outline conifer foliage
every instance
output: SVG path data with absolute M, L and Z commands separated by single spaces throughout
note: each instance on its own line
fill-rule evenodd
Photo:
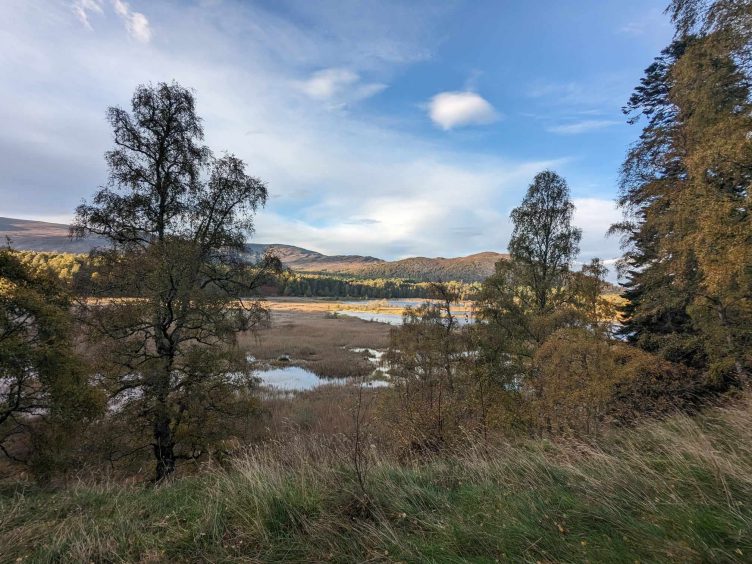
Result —
M 675 40 L 649 68 L 625 109 L 633 121 L 646 120 L 639 141 L 631 148 L 623 167 L 621 203 L 626 220 L 612 229 L 624 235 L 627 308 L 625 334 L 639 346 L 706 373 L 711 384 L 724 388 L 747 383 L 752 363 L 752 217 L 749 185 L 752 180 L 752 113 L 749 58 L 752 11 L 748 2 L 675 0 L 670 7 L 677 29 Z

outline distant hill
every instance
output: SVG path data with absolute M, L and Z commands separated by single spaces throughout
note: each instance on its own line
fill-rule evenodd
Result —
M 280 258 L 285 266 L 295 271 L 345 274 L 366 278 L 402 278 L 420 281 L 456 280 L 467 282 L 481 281 L 493 273 L 494 265 L 498 260 L 508 258 L 505 254 L 486 252 L 455 258 L 435 258 L 417 257 L 388 262 L 372 256 L 348 255 L 327 255 L 292 245 L 252 243 L 246 246 L 249 258 L 259 258 L 269 250 Z M 52 252 L 85 253 L 95 246 L 104 244 L 103 240 L 96 238 L 77 240 L 70 239 L 67 225 L 54 223 L 0 217 L 0 238 L 10 237 L 14 249 Z
M 14 248 L 21 250 L 28 250 L 49 252 L 86 253 L 95 246 L 104 244 L 103 240 L 97 238 L 73 239 L 69 238 L 69 226 L 64 224 L 0 217 L 0 244 L 5 245 L 5 238 L 9 237 Z
M 282 260 L 283 264 L 291 269 L 308 272 L 348 272 L 352 270 L 373 265 L 386 263 L 381 259 L 370 256 L 350 255 L 325 255 L 321 253 L 294 246 L 281 244 L 249 244 L 245 246 L 252 257 L 259 257 L 268 251 L 272 252 Z
M 276 244 L 265 245 L 259 244 L 248 244 L 248 248 L 254 255 L 259 257 L 269 250 L 278 256 L 287 267 L 300 272 L 318 272 L 347 274 L 367 278 L 400 278 L 421 281 L 459 280 L 467 282 L 482 281 L 493 273 L 495 263 L 509 255 L 492 252 L 485 252 L 457 258 L 442 258 L 413 257 L 394 261 L 386 261 L 371 256 L 349 255 L 337 255 L 331 256 L 293 246 Z
M 346 272 L 370 278 L 402 278 L 422 281 L 459 280 L 467 282 L 483 281 L 494 272 L 494 265 L 500 260 L 507 259 L 509 255 L 492 252 L 484 252 L 463 257 L 451 258 L 440 257 L 436 258 L 418 257 L 408 258 L 396 261 L 353 265 L 348 268 Z

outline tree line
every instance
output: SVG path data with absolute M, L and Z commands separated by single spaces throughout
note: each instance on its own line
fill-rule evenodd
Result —
M 365 278 L 340 275 L 309 273 L 298 273 L 290 272 L 277 276 L 275 280 L 276 286 L 275 290 L 279 295 L 288 296 L 348 298 L 380 299 L 401 298 L 428 298 L 432 296 L 431 283 L 398 278 Z M 476 283 L 469 283 L 453 281 L 450 283 L 459 291 L 461 299 L 472 300 L 480 286 Z
M 399 278 L 367 278 L 359 276 L 324 273 L 300 273 L 285 269 L 279 272 L 267 271 L 259 282 L 259 291 L 266 296 L 380 299 L 401 298 L 431 298 L 431 283 Z M 97 259 L 86 254 L 30 251 L 16 251 L 16 255 L 27 268 L 36 273 L 57 279 L 74 294 L 80 297 L 85 297 L 94 292 L 101 294 L 103 290 L 97 287 L 97 281 L 100 276 Z M 450 283 L 459 291 L 461 299 L 473 300 L 480 287 L 480 283 L 469 283 L 453 281 Z M 257 264 L 246 264 L 246 276 L 253 278 L 257 273 Z M 113 295 L 116 289 L 112 287 L 109 292 Z M 130 288 L 123 288 L 123 292 L 130 292 Z M 120 297 L 128 297 L 127 293 Z

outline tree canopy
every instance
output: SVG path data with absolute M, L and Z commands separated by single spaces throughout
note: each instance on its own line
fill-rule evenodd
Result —
M 78 235 L 93 233 L 106 238 L 111 246 L 94 252 L 99 265 L 98 289 L 106 294 L 127 295 L 133 298 L 87 308 L 86 323 L 105 350 L 112 398 L 145 417 L 151 427 L 151 444 L 156 462 L 157 481 L 174 472 L 176 459 L 196 457 L 208 449 L 206 427 L 211 412 L 242 415 L 244 411 L 232 408 L 234 402 L 248 399 L 246 392 L 253 382 L 243 356 L 233 347 L 237 333 L 263 323 L 267 312 L 255 301 L 242 301 L 243 297 L 252 296 L 266 273 L 279 270 L 279 261 L 268 255 L 249 272 L 241 253 L 247 236 L 253 229 L 253 213 L 267 201 L 267 185 L 247 174 L 244 162 L 231 154 L 216 157 L 202 144 L 203 132 L 192 92 L 175 83 L 139 87 L 133 95 L 130 111 L 110 107 L 107 117 L 113 129 L 115 148 L 105 155 L 109 170 L 109 183 L 78 208 L 73 232 Z

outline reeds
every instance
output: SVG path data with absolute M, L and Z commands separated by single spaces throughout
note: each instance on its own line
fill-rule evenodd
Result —
M 365 376 L 370 374 L 375 366 L 367 361 L 367 354 L 351 352 L 351 348 L 365 348 L 384 349 L 388 344 L 389 326 L 381 323 L 370 323 L 358 319 L 345 317 L 328 319 L 322 314 L 304 314 L 298 313 L 291 317 L 277 315 L 273 317 L 271 328 L 262 330 L 257 335 L 245 334 L 239 336 L 239 345 L 260 361 L 273 361 L 283 355 L 288 355 L 294 364 L 305 367 L 321 377 L 342 378 Z

